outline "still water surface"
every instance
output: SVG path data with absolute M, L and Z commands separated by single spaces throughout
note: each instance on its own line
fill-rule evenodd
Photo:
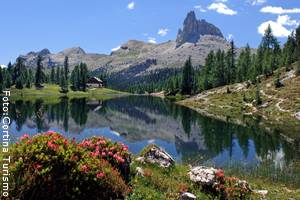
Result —
M 33 135 L 37 133 L 49 130 L 53 130 L 61 133 L 70 138 L 75 138 L 79 141 L 94 135 L 107 137 L 115 141 L 121 141 L 129 146 L 130 151 L 136 154 L 140 152 L 146 145 L 153 143 L 162 147 L 173 156 L 179 162 L 195 164 L 202 164 L 225 168 L 234 165 L 240 165 L 249 168 L 258 166 L 262 163 L 268 163 L 277 169 L 283 170 L 294 162 L 298 162 L 300 158 L 299 148 L 298 144 L 288 142 L 281 138 L 280 134 L 268 134 L 262 130 L 258 129 L 255 121 L 252 126 L 245 127 L 224 122 L 200 115 L 192 110 L 158 98 L 142 96 L 130 96 L 104 101 L 88 101 L 85 99 L 76 99 L 70 100 L 62 98 L 59 103 L 51 104 L 47 104 L 40 100 L 34 102 L 20 101 L 11 102 L 10 115 L 13 120 L 10 131 L 14 140 L 26 133 Z

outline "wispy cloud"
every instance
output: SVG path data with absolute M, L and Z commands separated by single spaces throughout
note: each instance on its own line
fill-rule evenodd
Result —
M 201 5 L 197 5 L 195 6 L 193 7 L 201 12 L 206 12 L 206 11 Z
M 121 47 L 122 46 L 118 46 L 116 47 L 111 49 L 112 52 L 115 51 L 119 50 Z
M 249 0 L 249 3 L 252 3 L 250 4 L 254 6 L 257 5 L 261 5 L 267 2 L 267 0 Z
M 133 10 L 135 7 L 135 2 L 130 2 L 127 6 L 128 10 Z
M 156 38 L 152 37 L 148 37 L 148 42 L 154 44 L 158 43 L 156 42 Z
M 274 21 L 270 20 L 262 23 L 258 28 L 258 33 L 261 33 L 259 34 L 264 35 L 264 33 L 268 26 L 269 25 L 271 26 L 274 36 L 279 37 L 288 37 L 291 33 L 294 28 L 299 25 L 299 22 L 295 21 L 297 20 L 293 20 L 287 15 L 279 15 L 276 21 Z M 286 27 L 288 26 L 289 28 Z
M 236 15 L 237 13 L 238 12 L 231 9 L 224 4 L 225 3 L 219 2 L 217 2 L 215 3 L 210 4 L 207 8 L 210 10 L 214 10 L 219 13 L 221 14 L 228 15 Z
M 161 36 L 166 36 L 169 30 L 166 28 L 161 28 L 163 29 L 159 29 L 157 34 Z
M 264 13 L 279 14 L 287 14 L 296 13 L 300 13 L 300 8 L 297 8 L 285 9 L 281 7 L 268 6 L 264 6 L 266 7 L 261 8 L 260 12 Z

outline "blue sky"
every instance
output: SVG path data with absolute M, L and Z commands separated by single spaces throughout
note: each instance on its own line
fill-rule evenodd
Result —
M 0 64 L 6 64 L 10 61 L 14 61 L 18 55 L 47 48 L 52 52 L 57 52 L 69 47 L 80 46 L 87 52 L 96 53 L 110 53 L 112 49 L 117 47 L 131 39 L 154 42 L 158 43 L 175 39 L 178 30 L 181 26 L 188 11 L 194 10 L 198 18 L 202 18 L 214 24 L 221 29 L 225 37 L 232 37 L 238 46 L 243 46 L 247 43 L 256 48 L 262 38 L 260 34 L 269 23 L 273 27 L 275 35 L 279 36 L 279 40 L 283 43 L 291 30 L 295 28 L 300 21 L 300 0 L 294 0 L 84 0 L 9 0 L 0 2 L 1 13 L 0 24 Z

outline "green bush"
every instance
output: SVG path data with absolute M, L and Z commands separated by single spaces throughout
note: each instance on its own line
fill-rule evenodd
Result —
M 12 199 L 41 199 L 45 200 L 68 199 L 123 199 L 129 193 L 130 189 L 120 174 L 123 165 L 130 160 L 130 156 L 125 146 L 119 143 L 114 143 L 101 137 L 94 137 L 84 141 L 79 144 L 74 141 L 69 141 L 61 135 L 50 130 L 49 132 L 41 134 L 31 137 L 25 134 L 20 140 L 20 142 L 15 144 L 11 148 L 12 165 L 10 168 L 10 194 Z M 111 156 L 104 156 L 104 151 L 109 153 L 111 148 L 116 149 Z

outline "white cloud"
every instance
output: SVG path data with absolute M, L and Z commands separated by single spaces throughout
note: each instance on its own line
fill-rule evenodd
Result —
M 161 36 L 166 36 L 169 30 L 166 28 L 162 29 L 159 29 L 157 34 Z
M 269 25 L 271 26 L 274 36 L 279 37 L 288 37 L 291 33 L 294 27 L 295 28 L 299 23 L 295 20 L 291 20 L 289 16 L 287 15 L 279 15 L 276 21 L 272 21 L 270 20 L 262 23 L 258 28 L 258 33 L 261 33 L 259 34 L 264 35 L 264 33 L 268 26 Z M 291 27 L 290 28 L 290 29 L 286 27 L 287 26 Z
M 7 68 L 7 66 L 3 64 L 0 64 L 0 68 Z
M 227 39 L 228 40 L 232 40 L 234 36 L 233 34 L 228 34 Z
M 280 14 L 296 13 L 300 13 L 300 8 L 285 9 L 281 7 L 266 6 L 262 8 L 261 8 L 260 12 L 265 13 Z
M 116 47 L 111 49 L 112 52 L 115 51 L 119 50 L 121 47 L 122 46 L 118 46 Z
M 148 42 L 154 44 L 158 43 L 156 42 L 156 38 L 152 37 L 148 37 Z
M 129 10 L 133 10 L 135 7 L 135 2 L 132 2 L 128 4 L 127 7 Z
M 219 2 L 220 3 L 213 3 L 207 7 L 210 10 L 214 10 L 219 13 L 221 14 L 230 15 L 236 15 L 237 13 L 237 11 L 235 11 L 227 7 L 228 6 L 223 3 Z
M 224 3 L 228 1 L 229 0 L 215 0 L 215 2 L 223 2 Z
M 252 6 L 257 5 L 261 5 L 267 2 L 267 0 L 250 0 L 251 5 L 254 5 Z
M 199 10 L 201 12 L 206 12 L 206 11 L 201 5 L 198 5 L 194 6 L 194 8 Z

